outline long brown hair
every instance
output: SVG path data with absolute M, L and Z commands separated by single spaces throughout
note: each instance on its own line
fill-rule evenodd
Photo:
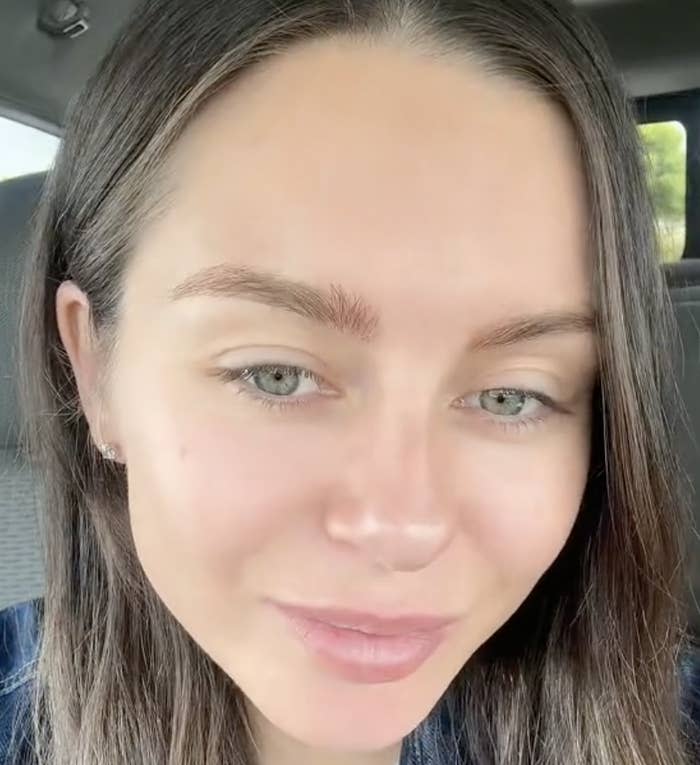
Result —
M 44 482 L 43 531 L 46 577 L 39 662 L 32 708 L 37 761 L 43 765 L 255 763 L 255 756 L 240 690 L 204 653 L 161 604 L 138 563 L 129 528 L 124 469 L 101 459 L 90 438 L 71 367 L 58 335 L 54 306 L 57 285 L 72 278 L 90 299 L 94 334 L 108 352 L 119 313 L 122 278 L 138 228 L 159 210 L 158 178 L 174 142 L 203 105 L 255 63 L 309 39 L 341 35 L 400 41 L 427 55 L 470 54 L 488 68 L 547 95 L 565 111 L 576 133 L 587 185 L 601 369 L 596 395 L 590 476 L 578 520 L 564 550 L 513 617 L 470 658 L 445 693 L 457 728 L 464 728 L 473 762 L 480 764 L 676 765 L 689 761 L 679 706 L 678 658 L 683 644 L 682 596 L 684 524 L 671 431 L 663 411 L 675 411 L 674 387 L 669 383 L 670 311 L 656 252 L 653 217 L 633 114 L 600 37 L 569 5 L 549 0 L 152 0 L 141 5 L 71 109 L 58 159 L 48 178 L 27 270 L 21 325 L 21 367 L 28 449 Z

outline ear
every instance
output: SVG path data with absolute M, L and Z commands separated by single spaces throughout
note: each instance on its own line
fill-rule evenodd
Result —
M 76 381 L 81 405 L 87 419 L 93 440 L 98 447 L 107 442 L 114 446 L 113 435 L 110 431 L 110 420 L 109 413 L 100 382 L 101 363 L 103 363 L 92 327 L 91 316 L 91 307 L 87 297 L 72 281 L 64 281 L 57 290 L 55 305 L 57 324 L 60 337 L 69 358 Z

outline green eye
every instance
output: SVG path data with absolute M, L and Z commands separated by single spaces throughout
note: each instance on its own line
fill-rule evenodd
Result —
M 514 417 L 520 415 L 528 402 L 532 397 L 523 391 L 511 390 L 498 390 L 493 390 L 483 391 L 479 397 L 479 403 L 481 407 L 491 414 L 498 416 L 509 417 Z
M 260 367 L 251 371 L 249 379 L 255 383 L 256 387 L 264 393 L 274 396 L 287 396 L 293 394 L 299 386 L 300 380 L 300 370 L 293 367 L 289 368 L 288 367 Z
M 321 379 L 311 371 L 302 367 L 279 364 L 262 364 L 243 368 L 220 370 L 219 374 L 228 383 L 235 383 L 238 387 L 238 392 L 247 396 L 265 407 L 283 409 L 307 405 L 307 400 L 314 398 L 308 394 L 310 385 L 310 393 L 318 393 L 323 384 Z M 306 384 L 307 390 L 303 389 Z

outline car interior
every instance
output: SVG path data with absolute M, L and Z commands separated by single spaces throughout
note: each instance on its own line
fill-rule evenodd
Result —
M 695 520 L 700 519 L 700 271 L 700 3 L 696 0 L 578 0 L 578 4 L 603 34 L 622 73 L 641 126 L 671 122 L 682 127 L 685 143 L 682 172 L 685 198 L 674 229 L 684 226 L 678 250 L 662 264 L 673 300 L 681 341 L 673 373 L 682 395 L 686 411 L 668 413 L 671 420 L 683 423 L 678 429 L 678 448 L 689 483 L 689 499 Z M 130 12 L 137 6 L 137 0 L 47 0 L 3 0 L 0 4 L 0 117 L 60 137 L 66 110 Z M 39 550 L 37 508 L 39 490 L 20 452 L 15 365 L 19 282 L 37 203 L 46 175 L 46 169 L 0 180 L 0 608 L 43 594 L 44 576 Z M 692 564 L 688 592 L 689 619 L 693 634 L 700 637 L 700 543 L 694 531 L 688 540 Z M 0 144 L 0 155 L 13 152 L 13 146 Z

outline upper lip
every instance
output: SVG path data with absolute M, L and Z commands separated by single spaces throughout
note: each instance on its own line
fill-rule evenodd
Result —
M 455 621 L 455 617 L 448 617 L 420 614 L 409 614 L 389 617 L 351 609 L 341 608 L 314 608 L 287 604 L 276 601 L 271 601 L 278 607 L 290 615 L 321 622 L 338 627 L 343 627 L 371 634 L 384 636 L 423 633 L 437 630 Z

